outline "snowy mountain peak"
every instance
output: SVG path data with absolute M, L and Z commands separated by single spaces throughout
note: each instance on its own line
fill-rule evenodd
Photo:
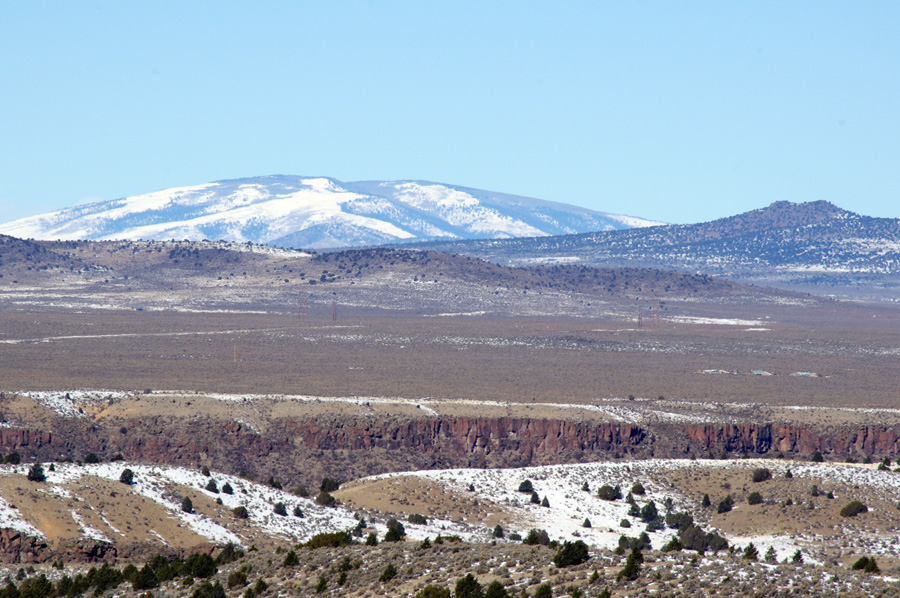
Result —
M 285 247 L 324 248 L 441 239 L 498 238 L 553 235 L 652 226 L 660 223 L 638 218 L 603 213 L 569 205 L 487 191 L 420 181 L 377 181 L 346 183 L 329 178 L 274 175 L 179 187 L 125 198 L 81 205 L 0 225 L 0 233 L 23 238 L 48 239 L 204 239 L 261 243 Z

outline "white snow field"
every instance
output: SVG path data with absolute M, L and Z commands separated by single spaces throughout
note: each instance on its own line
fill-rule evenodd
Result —
M 652 226 L 660 223 L 633 217 L 608 214 L 564 204 L 440 184 L 412 181 L 345 183 L 330 178 L 290 176 L 265 176 L 168 189 L 141 195 L 83 205 L 0 224 L 0 233 L 22 238 L 71 240 L 150 239 L 156 240 L 179 239 L 262 243 L 280 247 L 326 248 L 433 239 L 500 238 L 562 234 Z

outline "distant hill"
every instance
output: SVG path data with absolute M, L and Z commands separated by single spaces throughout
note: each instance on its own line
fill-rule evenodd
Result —
M 22 238 L 53 240 L 108 240 L 112 239 L 147 240 L 217 240 L 260 243 L 288 248 L 320 248 L 362 246 L 436 239 L 504 238 L 543 236 L 648 226 L 660 223 L 638 218 L 604 213 L 564 204 L 470 188 L 419 181 L 376 181 L 345 183 L 334 179 L 279 175 L 220 181 L 188 187 L 174 188 L 131 197 L 81 205 L 0 225 L 0 233 Z
M 761 209 L 705 223 L 525 239 L 431 243 L 423 244 L 422 248 L 461 253 L 508 265 L 570 263 L 609 267 L 618 266 L 671 269 L 727 277 L 744 282 L 777 286 L 843 297 L 896 299 L 900 281 L 900 219 L 868 217 L 844 210 L 828 202 L 793 203 L 782 201 Z

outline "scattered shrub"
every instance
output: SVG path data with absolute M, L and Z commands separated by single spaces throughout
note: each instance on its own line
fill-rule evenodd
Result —
M 618 541 L 618 547 L 623 555 L 625 550 L 629 550 L 636 548 L 642 550 L 651 548 L 650 538 L 646 532 L 641 532 L 641 534 L 636 538 L 629 537 L 621 535 Z
M 857 515 L 868 511 L 867 506 L 857 500 L 853 500 L 840 510 L 840 515 L 843 517 L 854 517 Z
M 440 586 L 432 585 L 427 585 L 415 595 L 415 598 L 451 598 L 451 593 L 449 589 Z
M 672 538 L 671 538 L 669 542 L 661 549 L 665 552 L 679 551 L 683 549 L 683 545 L 677 536 Z
M 688 513 L 668 513 L 665 518 L 665 522 L 668 527 L 675 529 L 685 529 L 693 524 L 693 517 Z
M 530 545 L 542 545 L 546 546 L 549 545 L 550 541 L 548 533 L 542 529 L 531 529 L 523 540 L 523 544 Z
M 484 598 L 509 598 L 509 595 L 506 589 L 500 581 L 494 580 L 485 588 Z M 449 597 L 449 591 L 447 595 Z
M 35 463 L 29 470 L 26 476 L 29 481 L 38 482 L 44 482 L 46 478 L 43 467 L 40 463 Z
M 758 492 L 753 492 L 748 495 L 748 504 L 753 505 L 761 504 L 763 501 L 762 495 Z
M 320 491 L 329 493 L 338 490 L 340 486 L 340 482 L 334 479 L 328 477 L 324 477 L 322 481 L 320 487 Z
M 729 495 L 719 503 L 717 509 L 717 513 L 726 513 L 731 511 L 734 505 L 734 499 Z
M 336 505 L 336 499 L 330 493 L 326 491 L 322 491 L 317 495 L 316 499 L 316 503 L 322 506 L 328 507 L 332 507 Z
M 210 476 L 210 472 L 209 467 L 205 465 L 201 467 L 201 474 L 208 477 Z
M 701 551 L 711 550 L 715 552 L 726 549 L 728 545 L 727 541 L 715 532 L 705 532 L 699 525 L 691 525 L 680 532 L 678 536 L 685 549 Z
M 184 562 L 181 568 L 183 574 L 186 572 L 195 578 L 207 578 L 213 576 L 217 571 L 217 566 L 212 556 L 208 554 L 200 553 L 193 553 Z
M 227 581 L 227 587 L 230 589 L 237 587 L 242 587 L 246 586 L 248 582 L 246 574 L 244 571 L 238 570 L 240 571 L 235 571 L 229 574 Z
M 392 564 L 394 563 L 389 563 L 385 568 L 379 578 L 379 582 L 385 583 L 393 579 L 397 576 L 398 572 L 397 568 Z
M 852 570 L 861 570 L 868 573 L 879 573 L 880 570 L 874 558 L 875 557 L 869 557 L 863 556 L 852 565 Z
M 747 560 L 756 561 L 758 560 L 758 550 L 752 542 L 748 544 L 743 553 L 742 558 Z
M 424 515 L 417 513 L 413 513 L 409 515 L 408 520 L 409 523 L 419 525 L 427 525 L 427 519 Z
M 310 493 L 305 486 L 301 484 L 296 486 L 293 490 L 293 494 L 300 497 L 305 498 L 309 497 Z
M 249 517 L 249 513 L 247 509 L 243 506 L 239 506 L 232 509 L 233 516 L 240 519 L 246 519 Z
M 631 491 L 632 495 L 640 495 L 642 496 L 646 494 L 646 490 L 640 482 L 633 484 Z
M 616 500 L 616 491 L 612 486 L 608 485 L 602 485 L 598 490 L 597 496 L 601 499 L 609 501 Z
M 282 563 L 282 567 L 293 567 L 299 565 L 299 560 L 298 556 L 294 550 L 290 550 L 286 555 Z
M 580 540 L 573 542 L 566 541 L 553 558 L 553 563 L 560 568 L 578 565 L 588 560 L 589 557 L 587 544 Z
M 229 542 L 220 552 L 217 556 L 215 560 L 217 564 L 227 564 L 236 561 L 244 556 L 244 552 L 238 548 L 234 543 Z
M 152 568 L 147 564 L 138 571 L 136 573 L 131 580 L 133 589 L 137 591 L 151 589 L 159 586 L 159 581 L 155 575 Z
M 21 455 L 17 452 L 12 452 L 5 456 L 3 460 L 5 464 L 11 464 L 16 465 L 21 462 Z
M 191 598 L 227 598 L 225 591 L 221 584 L 217 581 L 214 585 L 207 581 L 202 584 L 191 596 Z
M 387 531 L 384 538 L 384 541 L 389 542 L 397 542 L 401 540 L 405 537 L 405 529 L 402 523 L 392 517 L 386 523 L 387 527 Z
M 455 588 L 455 598 L 484 598 L 483 590 L 481 585 L 473 575 L 470 573 L 457 581 Z
M 638 578 L 640 574 L 640 567 L 643 562 L 643 557 L 640 550 L 637 548 L 633 548 L 628 557 L 624 567 L 617 575 L 617 582 L 624 580 L 632 581 Z
M 631 522 L 627 519 L 622 519 L 620 523 L 620 527 L 626 528 L 630 528 L 631 526 Z
M 654 522 L 658 517 L 658 511 L 654 502 L 651 500 L 641 509 L 640 514 L 641 519 L 646 523 Z
M 552 598 L 553 594 L 552 591 L 552 587 L 549 583 L 545 582 L 538 586 L 534 594 L 534 598 Z
M 352 544 L 352 538 L 349 533 L 345 531 L 339 532 L 328 532 L 316 534 L 305 544 L 308 548 L 313 549 L 328 547 L 335 547 L 346 546 Z
M 767 468 L 756 468 L 752 473 L 752 481 L 756 483 L 766 481 L 772 478 L 772 472 Z

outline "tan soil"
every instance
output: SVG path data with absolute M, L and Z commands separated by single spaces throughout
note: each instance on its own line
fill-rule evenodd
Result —
M 415 513 L 435 518 L 474 523 L 481 523 L 489 528 L 499 523 L 505 523 L 512 515 L 500 506 L 487 503 L 482 503 L 463 493 L 455 492 L 441 484 L 413 476 L 394 476 L 389 478 L 352 482 L 344 485 L 332 494 L 351 508 L 358 508 L 393 515 L 404 522 L 410 514 Z

